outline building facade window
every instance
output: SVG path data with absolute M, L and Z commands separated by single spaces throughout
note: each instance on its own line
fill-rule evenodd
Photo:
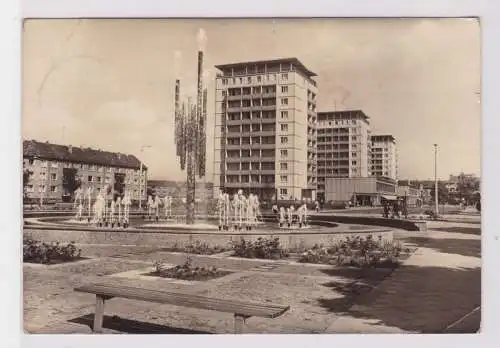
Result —
M 288 73 L 283 73 L 282 75 L 281 73 L 281 78 L 284 80 L 288 80 Z
M 281 86 L 281 89 L 282 93 L 288 93 L 288 86 Z
M 89 175 L 88 178 L 88 182 L 93 182 L 93 176 Z
M 51 180 L 57 180 L 57 174 L 56 173 L 52 173 L 51 176 Z
M 284 175 L 283 175 L 279 178 L 282 180 L 280 181 L 284 183 L 288 182 L 288 177 Z
M 281 124 L 281 131 L 288 131 L 288 124 Z
M 288 143 L 288 137 L 281 137 L 281 144 L 284 144 Z
M 288 157 L 288 150 L 286 149 L 282 149 L 281 152 L 281 157 Z
M 288 111 L 281 111 L 281 118 L 284 119 L 288 119 Z
M 280 162 L 280 169 L 283 170 L 287 170 L 288 168 L 288 166 L 286 162 L 282 162 L 281 164 Z
M 282 98 L 281 101 L 281 105 L 288 105 L 288 98 Z
M 287 195 L 288 193 L 286 188 L 281 188 L 280 190 L 280 194 L 283 195 Z
M 57 186 L 51 186 L 50 191 L 54 193 L 55 192 L 57 192 Z

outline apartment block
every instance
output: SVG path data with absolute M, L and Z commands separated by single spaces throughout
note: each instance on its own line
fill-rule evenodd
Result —
M 325 199 L 325 187 L 327 178 L 345 178 L 368 177 L 370 170 L 369 165 L 371 144 L 369 140 L 370 136 L 370 127 L 369 118 L 360 110 L 347 110 L 343 111 L 338 111 L 318 112 L 317 116 L 318 120 L 317 125 L 317 165 L 318 197 L 321 201 Z
M 371 135 L 371 176 L 382 176 L 397 180 L 398 176 L 398 158 L 395 138 L 391 135 Z
M 98 150 L 94 149 L 54 144 L 32 140 L 23 141 L 23 170 L 29 173 L 27 180 L 24 186 L 25 196 L 30 199 L 42 199 L 46 201 L 59 202 L 65 200 L 70 200 L 74 192 L 74 181 L 79 181 L 83 189 L 93 186 L 95 194 L 99 192 L 107 185 L 111 188 L 113 195 L 123 195 L 125 191 L 131 191 L 133 200 L 137 200 L 145 195 L 147 176 L 147 167 L 142 164 L 142 176 L 140 171 L 141 163 L 135 156 Z
M 318 90 L 313 77 L 317 74 L 310 72 L 296 57 L 287 59 L 267 60 L 219 65 L 215 66 L 220 72 L 216 77 L 215 114 L 215 138 L 214 185 L 216 190 L 220 188 L 229 193 L 233 193 L 240 189 L 248 193 L 258 194 L 263 200 L 278 199 L 316 199 L 316 99 Z

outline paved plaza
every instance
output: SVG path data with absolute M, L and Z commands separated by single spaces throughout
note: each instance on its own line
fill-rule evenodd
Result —
M 24 264 L 24 328 L 27 333 L 90 333 L 95 305 L 95 296 L 72 291 L 75 286 L 105 278 L 107 282 L 160 290 L 179 290 L 185 293 L 228 299 L 235 299 L 289 305 L 291 310 L 276 319 L 249 318 L 245 329 L 245 333 L 270 333 L 445 332 L 475 332 L 479 329 L 480 283 L 480 224 L 467 222 L 429 222 L 429 230 L 425 232 L 413 232 L 393 230 L 393 236 L 415 250 L 402 266 L 394 271 L 382 270 L 368 274 L 349 272 L 327 265 L 303 264 L 287 259 L 274 261 L 230 257 L 228 252 L 214 255 L 191 255 L 193 264 L 200 266 L 212 266 L 233 272 L 229 275 L 206 281 L 184 281 L 144 276 L 153 269 L 153 262 L 159 260 L 170 265 L 184 263 L 188 254 L 163 251 L 161 246 L 118 245 L 114 243 L 77 244 L 86 260 L 63 264 L 51 265 Z M 233 333 L 233 318 L 230 314 L 116 298 L 107 302 L 104 323 L 104 333 Z

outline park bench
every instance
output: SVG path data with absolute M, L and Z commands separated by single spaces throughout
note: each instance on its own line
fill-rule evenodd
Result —
M 242 333 L 245 319 L 252 317 L 275 318 L 286 312 L 291 307 L 285 306 L 242 301 L 220 299 L 176 292 L 151 290 L 140 288 L 96 283 L 81 286 L 74 289 L 74 291 L 88 293 L 96 295 L 96 307 L 94 317 L 93 332 L 98 333 L 102 333 L 102 328 L 104 313 L 104 306 L 106 301 L 114 297 L 119 297 L 133 300 L 137 300 L 186 307 L 230 313 L 234 314 L 234 333 Z

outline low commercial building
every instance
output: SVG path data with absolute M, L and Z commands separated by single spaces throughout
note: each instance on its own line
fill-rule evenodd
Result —
M 397 194 L 399 198 L 407 200 L 406 201 L 408 206 L 420 207 L 423 203 L 422 196 L 422 192 L 420 189 L 413 186 L 407 185 L 398 185 L 397 190 Z
M 26 173 L 23 184 L 25 198 L 45 202 L 58 202 L 71 200 L 77 187 L 80 187 L 85 190 L 89 187 L 93 187 L 95 193 L 100 192 L 107 185 L 114 195 L 123 195 L 125 191 L 131 192 L 133 201 L 145 196 L 145 182 L 147 178 L 147 167 L 140 162 L 138 158 L 132 155 L 104 151 L 88 148 L 75 147 L 71 145 L 61 145 L 31 140 L 23 141 L 23 172 Z
M 396 185 L 396 181 L 390 178 L 382 177 L 359 177 L 357 178 L 326 178 L 325 185 L 325 195 L 326 201 L 334 204 L 343 203 L 361 206 L 377 206 L 382 204 L 386 201 L 391 201 L 397 199 Z

